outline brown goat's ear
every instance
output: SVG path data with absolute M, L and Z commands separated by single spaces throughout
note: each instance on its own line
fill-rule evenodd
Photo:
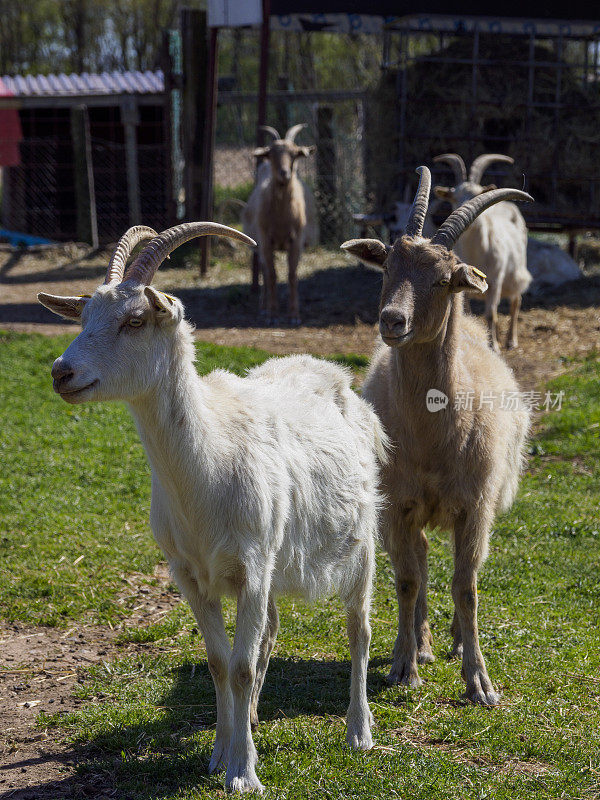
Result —
M 37 296 L 39 302 L 55 314 L 68 319 L 79 320 L 81 316 L 83 309 L 90 296 L 56 296 L 40 292 Z
M 485 274 L 477 268 L 461 263 L 459 263 L 453 270 L 450 282 L 450 292 L 468 291 L 480 293 L 484 293 L 488 288 Z
M 454 194 L 454 189 L 452 188 L 440 186 L 434 186 L 434 193 L 437 198 L 445 200 L 451 200 Z
M 296 156 L 308 157 L 317 150 L 315 145 L 311 145 L 309 146 L 298 146 Z
M 253 152 L 253 156 L 258 159 L 268 157 L 270 152 L 270 148 L 268 147 L 258 147 L 260 148 L 256 148 Z
M 341 249 L 356 256 L 356 257 L 367 265 L 374 266 L 381 269 L 384 265 L 390 251 L 391 247 L 378 240 L 372 239 L 354 239 L 347 241 L 341 245 Z
M 482 189 L 481 194 L 497 189 L 497 186 L 494 184 L 488 184 L 490 185 L 483 186 Z

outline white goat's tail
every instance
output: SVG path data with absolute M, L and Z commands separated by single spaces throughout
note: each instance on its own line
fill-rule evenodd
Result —
M 388 463 L 393 446 L 391 440 L 385 431 L 381 422 L 375 411 L 373 411 L 373 427 L 375 447 L 376 456 L 379 463 L 382 466 Z

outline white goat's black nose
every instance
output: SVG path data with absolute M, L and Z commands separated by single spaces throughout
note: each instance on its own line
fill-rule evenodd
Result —
M 74 376 L 74 371 L 68 363 L 62 362 L 54 362 L 51 373 L 54 383 L 55 390 L 58 386 L 66 384 Z
M 381 312 L 380 319 L 380 329 L 383 334 L 398 335 L 402 335 L 406 332 L 408 323 L 406 315 L 400 311 L 395 309 L 386 308 Z

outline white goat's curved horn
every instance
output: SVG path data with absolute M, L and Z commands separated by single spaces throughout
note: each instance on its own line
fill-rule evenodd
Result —
M 299 132 L 303 129 L 307 127 L 306 122 L 301 124 L 297 124 L 289 128 L 285 135 L 285 139 L 289 141 L 294 142 L 295 138 Z
M 496 162 L 501 162 L 509 164 L 514 164 L 514 159 L 509 156 L 501 154 L 482 154 L 475 159 L 471 166 L 469 174 L 469 181 L 479 184 L 481 183 L 482 176 L 491 163 Z
M 261 125 L 260 124 L 259 129 L 264 131 L 268 133 L 272 136 L 274 140 L 277 140 L 281 139 L 279 133 L 276 129 L 271 126 L 265 125 Z
M 431 243 L 441 245 L 451 250 L 454 244 L 459 237 L 480 214 L 492 205 L 501 201 L 533 201 L 533 197 L 526 193 L 515 189 L 506 188 L 493 190 L 476 196 L 465 203 L 453 212 L 442 225 L 431 239 Z
M 413 237 L 417 236 L 421 236 L 429 203 L 429 197 L 431 185 L 431 174 L 429 169 L 425 166 L 419 166 L 415 171 L 420 174 L 419 184 L 406 226 L 405 235 Z
M 456 185 L 465 182 L 467 179 L 467 175 L 466 166 L 461 156 L 455 153 L 444 153 L 433 158 L 434 163 L 446 163 L 451 167 L 454 173 Z
M 173 250 L 193 238 L 210 235 L 217 235 L 240 241 L 254 247 L 257 245 L 254 240 L 237 230 L 221 224 L 210 222 L 192 222 L 181 224 L 166 230 L 155 236 L 139 255 L 124 275 L 123 281 L 135 281 L 146 285 L 150 284 L 157 269 Z
M 149 241 L 158 235 L 154 229 L 144 226 L 133 226 L 126 233 L 122 235 L 109 262 L 105 279 L 103 284 L 108 284 L 115 281 L 120 282 L 123 278 L 128 258 L 137 245 L 145 241 Z

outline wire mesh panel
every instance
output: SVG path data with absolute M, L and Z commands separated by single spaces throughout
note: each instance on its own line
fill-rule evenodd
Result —
M 380 208 L 387 209 L 392 201 L 402 200 L 407 186 L 411 193 L 416 184 L 415 167 L 442 152 L 458 152 L 468 164 L 482 152 L 501 152 L 515 158 L 515 168 L 489 172 L 489 181 L 497 177 L 504 183 L 531 191 L 537 203 L 522 210 L 531 223 L 589 227 L 600 227 L 600 84 L 597 66 L 598 36 L 569 38 L 558 29 L 556 35 L 538 34 L 533 24 L 519 33 L 483 33 L 475 26 L 461 30 L 418 31 L 408 25 L 392 35 L 384 71 L 371 100 L 370 167 L 369 185 Z M 451 181 L 451 173 L 440 170 L 439 179 Z

